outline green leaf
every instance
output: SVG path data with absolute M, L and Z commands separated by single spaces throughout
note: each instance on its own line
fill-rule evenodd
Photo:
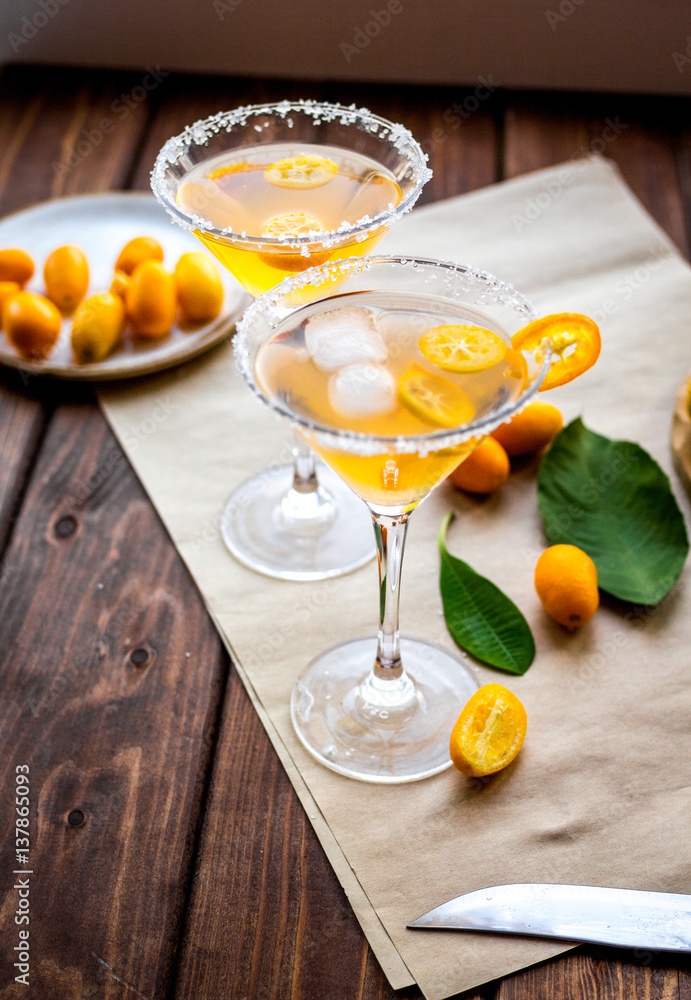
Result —
M 534 639 L 525 618 L 513 602 L 491 582 L 477 573 L 466 563 L 450 555 L 445 544 L 446 529 L 453 518 L 453 513 L 444 518 L 439 535 L 439 546 L 441 555 L 440 586 L 446 624 L 456 644 L 482 662 L 514 674 L 523 674 L 532 663 L 535 653 Z
M 565 543 L 578 546 L 592 558 L 597 568 L 600 588 L 619 599 L 646 605 L 656 605 L 671 588 L 681 572 L 689 547 L 684 521 L 670 488 L 669 479 L 646 451 L 633 442 L 612 440 L 591 431 L 577 418 L 560 432 L 542 461 L 538 475 L 538 501 L 546 535 L 550 544 Z

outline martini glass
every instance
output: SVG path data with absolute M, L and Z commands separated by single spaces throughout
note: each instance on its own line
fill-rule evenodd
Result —
M 482 438 L 524 406 L 536 392 L 549 365 L 548 348 L 535 355 L 510 349 L 510 336 L 536 316 L 529 302 L 509 285 L 470 267 L 420 258 L 381 256 L 327 264 L 285 281 L 249 307 L 238 326 L 234 347 L 239 371 L 262 402 L 286 419 L 366 504 L 372 517 L 379 561 L 379 634 L 341 642 L 312 660 L 294 687 L 291 705 L 292 723 L 305 748 L 327 767 L 354 778 L 383 783 L 411 781 L 437 773 L 450 765 L 449 736 L 459 711 L 479 684 L 474 675 L 452 652 L 424 639 L 400 637 L 398 618 L 399 589 L 406 529 L 412 512 Z M 423 332 L 452 324 L 480 326 L 508 345 L 499 361 L 481 371 L 456 375 L 429 361 L 418 346 Z M 331 336 L 348 338 L 348 327 L 359 344 L 370 335 L 365 360 L 333 370 L 324 343 Z M 306 287 L 321 289 L 322 298 L 300 305 L 300 292 Z M 376 363 L 371 361 L 374 346 L 379 350 Z
M 287 277 L 328 261 L 369 253 L 395 220 L 412 208 L 430 175 L 422 150 L 406 129 L 361 109 L 325 103 L 285 102 L 244 107 L 194 123 L 162 146 L 152 174 L 153 192 L 177 224 L 190 229 L 255 298 Z M 375 550 L 366 513 L 340 479 L 321 463 L 318 478 L 314 457 L 302 438 L 295 436 L 291 461 L 276 465 L 241 484 L 230 497 L 223 511 L 220 530 L 227 546 L 239 561 L 269 576 L 294 580 L 317 580 L 347 573 L 373 558 Z M 323 154 L 322 164 L 309 174 L 307 185 L 299 171 L 271 172 L 271 166 L 296 156 Z M 277 183 L 261 184 L 265 175 L 273 177 Z M 339 169 L 329 175 L 329 164 Z

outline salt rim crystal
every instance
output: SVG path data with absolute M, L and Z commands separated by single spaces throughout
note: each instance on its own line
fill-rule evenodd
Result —
M 265 247 L 281 246 L 297 250 L 304 256 L 310 256 L 309 246 L 317 242 L 322 247 L 329 248 L 339 243 L 346 236 L 362 241 L 374 230 L 408 212 L 416 202 L 424 185 L 433 176 L 426 164 L 428 158 L 407 128 L 372 114 L 368 109 L 306 100 L 292 102 L 286 101 L 270 104 L 244 106 L 199 120 L 186 127 L 181 133 L 168 139 L 157 156 L 151 175 L 151 186 L 154 194 L 173 220 L 184 229 L 215 233 L 221 236 L 249 241 L 260 250 Z M 178 182 L 169 176 L 170 169 L 186 157 L 191 146 L 205 144 L 213 136 L 224 130 L 229 133 L 237 125 L 247 125 L 250 118 L 265 114 L 273 114 L 287 120 L 288 128 L 293 124 L 289 116 L 294 113 L 312 117 L 316 124 L 338 120 L 343 125 L 355 125 L 361 129 L 386 140 L 403 156 L 407 157 L 412 168 L 412 190 L 398 205 L 371 216 L 366 215 L 353 223 L 343 223 L 335 229 L 299 237 L 247 237 L 246 233 L 237 233 L 230 227 L 219 229 L 202 216 L 182 212 L 176 201 Z M 266 125 L 256 124 L 254 129 L 260 133 Z
M 453 431 L 441 430 L 425 435 L 387 437 L 330 428 L 290 411 L 281 400 L 268 397 L 256 381 L 248 345 L 254 324 L 261 316 L 273 329 L 302 307 L 287 311 L 284 302 L 289 295 L 308 286 L 317 287 L 337 281 L 341 278 L 370 271 L 373 265 L 410 266 L 412 270 L 432 269 L 424 282 L 435 285 L 434 291 L 451 300 L 463 299 L 467 304 L 500 306 L 511 309 L 528 322 L 537 317 L 537 312 L 529 301 L 511 285 L 482 270 L 446 259 L 417 258 L 389 255 L 354 257 L 313 267 L 286 279 L 252 303 L 237 323 L 233 344 L 236 366 L 254 394 L 282 421 L 287 421 L 295 430 L 308 430 L 319 444 L 362 456 L 415 453 L 422 457 L 438 449 L 455 447 L 481 434 L 486 435 L 508 420 L 535 396 L 551 364 L 551 352 L 546 350 L 538 373 L 518 400 L 508 400 L 491 413 Z

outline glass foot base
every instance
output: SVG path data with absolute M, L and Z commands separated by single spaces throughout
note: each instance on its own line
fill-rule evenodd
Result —
M 401 638 L 401 655 L 407 674 L 408 694 L 399 685 L 400 698 L 394 690 L 387 705 L 385 696 L 376 697 L 377 705 L 367 700 L 371 682 L 370 675 L 376 654 L 377 638 L 360 638 L 329 649 L 314 660 L 295 684 L 291 701 L 291 717 L 298 736 L 308 751 L 329 768 L 347 776 L 366 781 L 382 783 L 399 783 L 413 781 L 436 774 L 450 766 L 449 743 L 451 731 L 463 706 L 479 686 L 476 676 L 461 659 L 439 646 L 417 639 Z M 383 684 L 379 682 L 378 691 L 381 696 Z M 389 681 L 395 687 L 399 682 Z
M 244 482 L 230 497 L 224 509 L 221 524 L 221 534 L 228 549 L 240 562 L 256 571 L 275 578 L 299 581 L 312 581 L 338 576 L 353 571 L 373 559 L 376 553 L 371 518 L 364 503 L 326 466 L 319 463 L 316 469 L 320 486 L 318 494 L 298 494 L 292 489 L 294 472 L 293 464 L 270 469 Z

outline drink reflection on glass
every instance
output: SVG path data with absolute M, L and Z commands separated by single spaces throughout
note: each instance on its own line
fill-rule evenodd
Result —
M 293 725 L 306 748 L 323 763 L 342 774 L 374 782 L 411 782 L 449 767 L 449 734 L 462 707 L 478 685 L 475 676 L 456 655 L 431 642 L 399 636 L 398 615 L 400 572 L 409 515 L 484 436 L 522 407 L 537 390 L 549 364 L 548 351 L 520 352 L 511 349 L 510 336 L 535 316 L 530 304 L 510 286 L 485 273 L 442 261 L 382 256 L 331 263 L 286 280 L 251 306 L 240 321 L 234 347 L 240 372 L 260 399 L 290 422 L 307 443 L 365 503 L 373 518 L 380 570 L 379 635 L 347 641 L 315 657 L 295 685 L 291 707 Z M 313 300 L 305 305 L 303 290 L 310 289 Z M 340 622 L 348 609 L 341 609 L 334 621 Z M 323 296 L 314 302 L 315 288 Z
M 163 145 L 152 174 L 152 190 L 176 222 L 192 231 L 254 297 L 312 266 L 370 252 L 395 221 L 413 206 L 430 174 L 421 149 L 406 129 L 361 109 L 328 104 L 288 101 L 270 105 L 244 107 L 195 123 Z M 292 464 L 269 469 L 239 486 L 227 503 L 221 527 L 225 542 L 238 559 L 255 570 L 283 579 L 311 580 L 335 576 L 359 567 L 375 554 L 369 525 L 353 495 L 327 466 L 320 465 L 318 480 L 313 455 L 302 439 L 295 438 Z

